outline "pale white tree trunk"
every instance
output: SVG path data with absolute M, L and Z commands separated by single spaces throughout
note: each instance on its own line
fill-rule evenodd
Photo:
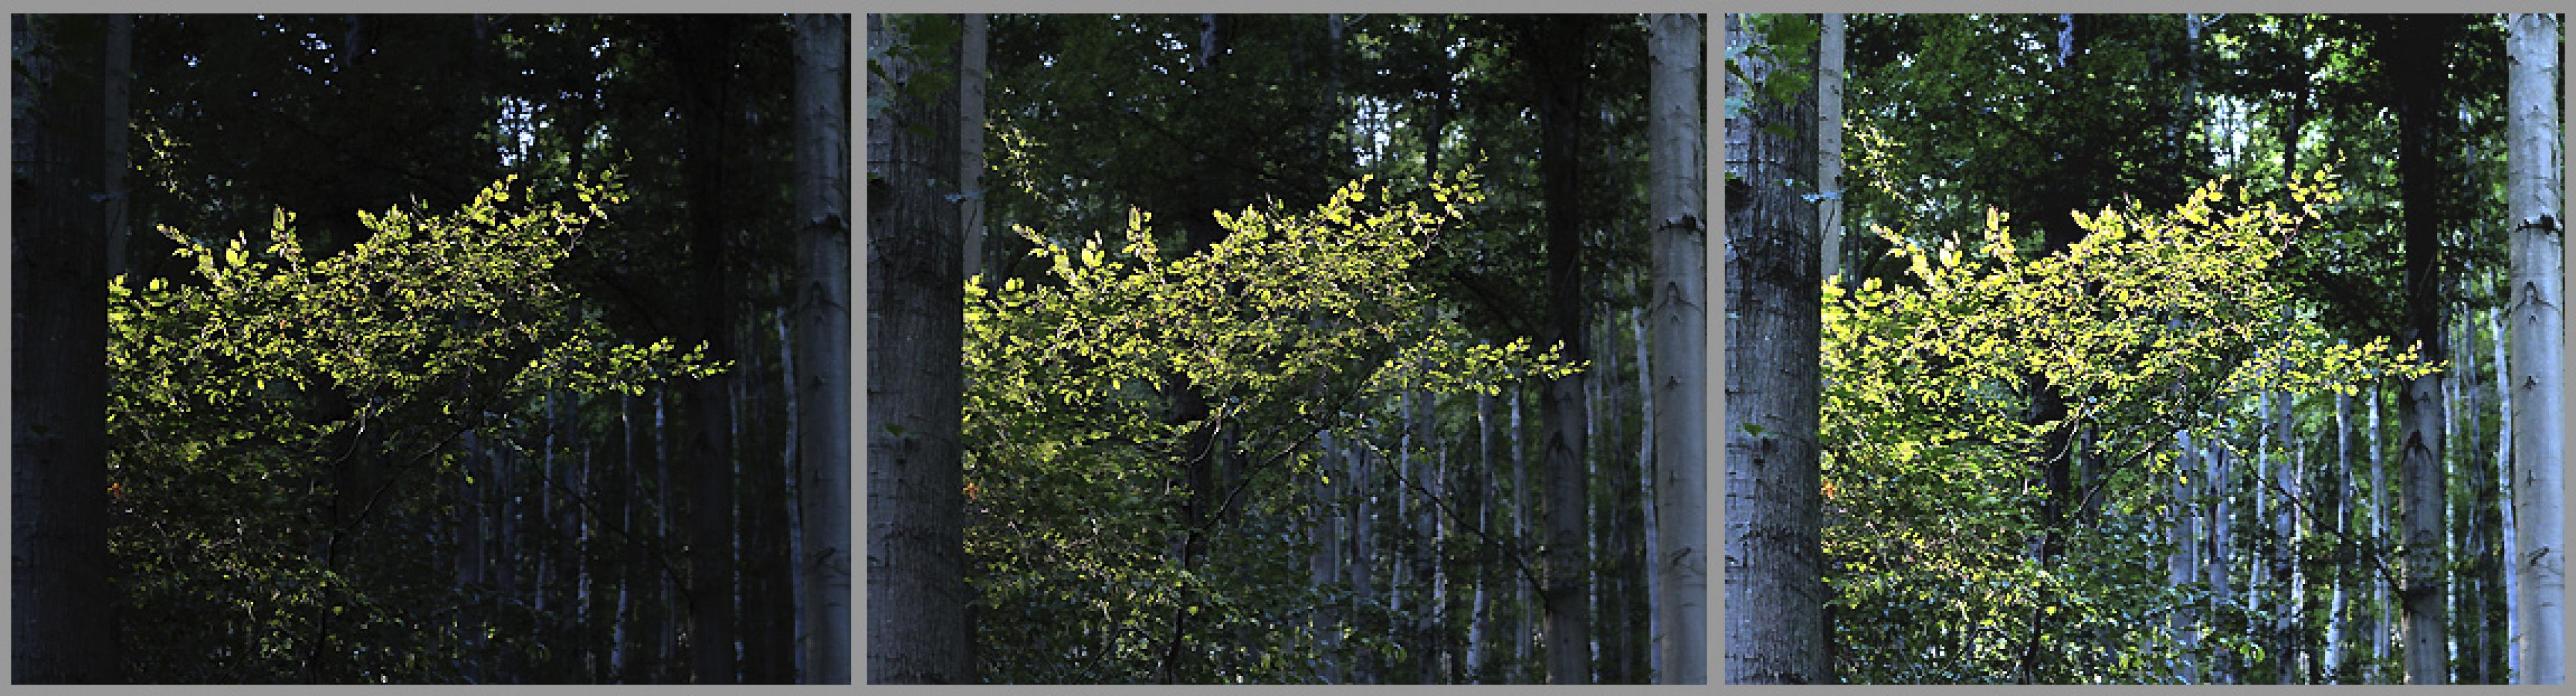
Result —
M 2518 367 L 2513 399 L 2520 407 L 2515 411 L 2513 503 L 2519 544 L 2530 550 L 2512 559 L 2519 594 L 2516 606 L 2523 634 L 2519 682 L 2529 684 L 2562 684 L 2565 677 L 2563 608 L 2565 551 L 2563 529 L 2564 386 L 2563 377 L 2563 223 L 2558 96 L 2561 31 L 2557 14 L 2518 14 L 2511 17 L 2507 53 L 2511 62 L 2508 95 L 2508 181 L 2512 268 L 2512 363 Z
M 2523 599 L 2518 592 L 2520 586 L 2516 563 L 2518 544 L 2512 482 L 2513 461 L 2512 454 L 2514 411 L 2508 345 L 2510 341 L 2504 329 L 2503 308 L 2492 306 L 2487 314 L 2496 376 L 2496 392 L 2500 413 L 2496 458 L 2499 495 L 2506 501 L 2501 510 L 2501 557 L 2506 560 L 2502 578 L 2508 607 L 2506 633 L 2509 641 L 2505 647 L 2508 674 L 2522 673 L 2521 650 L 2525 642 L 2522 635 L 2520 609 Z
M 1841 251 L 1843 234 L 1842 161 L 1843 96 L 1845 77 L 1846 25 L 1845 14 L 1825 13 L 1822 17 L 1817 74 L 1817 148 L 1818 216 L 1823 242 L 1821 254 L 1821 277 L 1831 282 L 1842 272 Z
M 1637 326 L 1640 336 L 1652 343 L 1638 356 L 1641 379 L 1652 379 L 1651 388 L 1643 388 L 1648 434 L 1641 445 L 1651 466 L 1653 504 L 1647 546 L 1652 565 L 1654 631 L 1658 638 L 1654 670 L 1662 684 L 1706 684 L 1707 538 L 1705 397 L 1707 389 L 1707 328 L 1704 111 L 1699 94 L 1704 81 L 1704 16 L 1692 14 L 1659 14 L 1651 19 L 1653 70 L 1650 85 L 1650 176 L 1654 184 L 1649 213 L 1654 226 L 1652 332 Z

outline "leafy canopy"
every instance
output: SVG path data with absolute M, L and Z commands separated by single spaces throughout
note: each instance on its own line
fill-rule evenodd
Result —
M 1822 431 L 1828 528 L 1825 537 L 1843 674 L 1855 681 L 1999 680 L 2012 678 L 2026 641 L 2089 645 L 2096 668 L 2057 676 L 2067 680 L 2120 671 L 2119 679 L 2156 680 L 2170 675 L 2159 659 L 2176 650 L 2159 614 L 2189 599 L 2164 587 L 2162 535 L 2172 500 L 2159 496 L 2177 476 L 2169 445 L 2177 431 L 2205 428 L 2259 391 L 2349 394 L 2381 378 L 2424 375 L 2439 368 L 2378 338 L 2358 347 L 2338 342 L 2299 311 L 2275 266 L 2305 224 L 2342 196 L 2321 172 L 2289 186 L 2291 211 L 2218 181 L 2203 185 L 2167 212 L 2136 205 L 2073 215 L 2087 235 L 2058 254 L 2024 259 L 1996 210 L 1971 248 L 1954 235 L 1935 248 L 1879 227 L 1913 282 L 1894 286 L 1871 278 L 1849 293 L 1831 279 L 1825 284 Z M 2109 513 L 2069 535 L 2067 557 L 2100 560 L 2063 568 L 2039 567 L 2029 554 L 2039 490 L 2032 457 L 2087 457 L 2103 475 L 2078 495 Z M 2064 395 L 2068 415 L 2059 420 L 2027 423 L 2033 375 L 2042 375 Z M 2111 636 L 2108 643 L 2084 637 L 2026 635 L 2031 612 L 2075 612 L 2064 630 Z M 2084 452 L 2037 452 L 2059 429 L 2083 433 Z
M 139 681 L 239 681 L 302 673 L 324 680 L 439 681 L 469 644 L 492 650 L 509 642 L 448 621 L 463 598 L 449 581 L 437 522 L 460 482 L 456 441 L 469 430 L 518 418 L 549 390 L 636 394 L 651 382 L 711 375 L 725 367 L 663 339 L 639 346 L 610 335 L 592 308 L 553 275 L 584 231 L 625 198 L 615 185 L 582 179 L 574 189 L 579 203 L 527 201 L 504 179 L 452 213 L 400 208 L 359 216 L 373 236 L 336 255 L 308 258 L 284 209 L 274 212 L 265 247 L 254 250 L 239 236 L 217 247 L 165 226 L 200 283 L 110 281 L 110 476 L 117 523 L 110 535 L 128 610 L 158 628 L 127 635 L 130 665 L 171 666 L 181 672 L 136 674 Z M 363 469 L 388 477 L 377 489 L 330 494 L 332 478 Z
M 1483 198 L 1469 180 L 1434 177 L 1429 201 L 1394 203 L 1362 179 L 1342 187 L 1311 211 L 1251 208 L 1217 217 L 1229 235 L 1198 253 L 1171 259 L 1156 247 L 1146 212 L 1133 212 L 1114 246 L 1097 236 L 1064 243 L 1020 227 L 1054 282 L 1004 281 L 997 290 L 967 282 L 965 462 L 971 520 L 968 537 L 983 674 L 996 681 L 1131 681 L 1149 678 L 1172 646 L 1179 616 L 1193 616 L 1194 632 L 1176 638 L 1206 654 L 1187 661 L 1207 673 L 1180 675 L 1183 681 L 1310 679 L 1326 643 L 1305 626 L 1312 608 L 1331 601 L 1338 589 L 1309 587 L 1303 563 L 1308 543 L 1286 525 L 1306 481 L 1331 477 L 1315 466 L 1311 444 L 1320 432 L 1373 417 L 1399 392 L 1494 393 L 1514 379 L 1570 374 L 1579 367 L 1522 339 L 1500 346 L 1473 341 L 1411 271 L 1445 226 L 1459 222 Z M 1190 531 L 1179 514 L 1187 490 L 1171 484 L 1200 453 L 1180 451 L 1190 432 L 1221 426 L 1228 458 L 1241 463 L 1241 486 L 1208 503 L 1249 514 L 1238 523 Z M 1170 422 L 1176 374 L 1206 395 L 1205 420 Z M 1187 533 L 1211 535 L 1204 563 L 1185 567 L 1169 550 Z

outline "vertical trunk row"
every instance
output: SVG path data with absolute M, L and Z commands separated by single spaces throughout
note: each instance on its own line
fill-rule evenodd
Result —
M 2276 519 L 2278 534 L 2285 536 L 2283 558 L 2287 568 L 2288 595 L 2283 616 L 2276 621 L 2276 630 L 2285 636 L 2284 644 L 2291 651 L 2283 655 L 2284 665 L 2280 669 L 2281 683 L 2298 683 L 2312 679 L 2315 671 L 2311 669 L 2303 679 L 2297 665 L 2313 662 L 2316 656 L 2306 626 L 2319 596 L 2309 591 L 2306 557 L 2308 553 L 2303 532 L 2309 525 L 2311 514 L 2306 507 L 2317 503 L 2308 488 L 2308 465 L 2305 459 L 2306 448 L 2298 445 L 2292 436 L 2295 422 L 2291 403 L 2285 403 L 2280 411 L 2282 419 L 2281 444 L 2289 453 L 2280 482 L 2284 489 L 2284 505 Z M 2285 392 L 2284 401 L 2296 398 Z
M 945 196 L 956 193 L 950 176 L 957 159 L 956 93 L 948 90 L 925 102 L 899 94 L 897 87 L 915 76 L 956 67 L 953 59 L 915 66 L 889 52 L 870 73 L 870 103 L 887 105 L 872 117 L 870 174 L 869 281 L 868 403 L 869 493 L 869 680 L 874 683 L 964 683 L 974 678 L 965 618 L 968 591 L 963 578 L 963 499 L 959 436 L 963 299 L 957 209 Z M 896 18 L 870 16 L 871 39 L 905 41 Z M 825 418 L 814 418 L 810 430 L 827 430 Z M 922 17 L 910 21 L 953 21 L 943 17 Z
M 1650 221 L 1653 226 L 1652 350 L 1641 347 L 1638 366 L 1641 382 L 1645 425 L 1641 459 L 1651 462 L 1653 502 L 1646 546 L 1652 567 L 1653 631 L 1659 640 L 1654 670 L 1663 684 L 1708 684 L 1705 655 L 1707 582 L 1705 477 L 1706 311 L 1705 138 L 1703 129 L 1704 15 L 1660 13 L 1651 19 L 1653 73 L 1650 84 Z M 1643 344 L 1650 336 L 1642 323 L 1632 326 Z
M 2515 540 L 2524 551 L 2513 559 L 2517 595 L 2514 604 L 2523 633 L 2518 683 L 2557 684 L 2565 683 L 2563 605 L 2565 560 L 2563 519 L 2564 395 L 2563 355 L 2564 301 L 2562 169 L 2558 106 L 2561 29 L 2557 14 L 2522 14 L 2511 17 L 2507 53 L 2511 61 L 2508 95 L 2508 189 L 2512 266 L 2511 319 L 2514 419 L 2512 451 Z
M 2520 586 L 2514 562 L 2518 549 L 2512 490 L 2514 423 L 2511 370 L 2507 349 L 2510 339 L 2504 330 L 2503 307 L 2489 307 L 2487 321 L 2493 352 L 2497 404 L 2499 408 L 2499 430 L 2495 451 L 2495 489 L 2501 500 L 2499 506 L 2498 543 L 2501 591 L 2497 600 L 2505 609 L 2497 625 L 2504 638 L 2499 647 L 2505 661 L 2504 677 L 2509 681 L 2521 672 L 2521 648 L 2523 640 L 2518 607 Z
M 2233 561 L 2233 503 L 2238 487 L 2233 476 L 2236 463 L 2230 452 L 2203 441 L 2200 458 L 2205 468 L 2204 477 L 2216 494 L 2211 506 L 2207 558 L 2202 567 L 2206 583 L 2210 585 L 2210 602 L 2205 614 L 2214 621 L 2221 616 L 2220 609 L 2235 602 L 2230 572 Z M 2207 667 L 2209 682 L 2214 683 L 2230 683 L 2236 674 L 2225 657 L 2214 657 Z
M 2394 483 L 2386 476 L 2382 418 L 2384 385 L 2373 383 L 2370 393 L 2371 398 L 2368 422 L 2372 491 L 2370 553 L 2379 560 L 2389 560 L 2395 549 L 2389 537 L 2389 490 Z M 2397 587 L 2398 578 L 2374 572 L 2371 582 L 2374 612 L 2371 636 L 2371 678 L 2365 680 L 2374 683 L 2392 682 L 2381 666 L 2390 655 L 2390 632 L 2397 624 L 2391 590 Z M 2387 567 L 2375 562 L 2373 568 Z
M 631 584 L 628 568 L 633 564 L 628 540 L 632 534 L 627 522 L 629 492 L 632 487 L 630 459 L 590 466 L 588 475 L 593 504 L 586 533 L 585 572 L 589 579 L 585 627 L 589 632 L 584 641 L 590 646 L 589 680 L 595 684 L 611 684 L 618 680 L 626 629 L 632 615 L 621 602 Z M 627 420 L 629 398 L 620 395 L 607 398 L 619 405 L 618 428 L 619 444 L 631 443 L 631 426 Z M 593 402 L 585 407 L 605 405 Z M 597 454 L 604 460 L 607 453 Z
M 2334 674 L 2326 683 L 2343 683 L 2352 672 L 2350 658 L 2357 653 L 2350 649 L 2348 628 L 2354 624 L 2349 613 L 2355 593 L 2355 580 L 2362 574 L 2351 519 L 2357 487 L 2353 479 L 2350 453 L 2352 396 L 2338 393 L 2335 398 L 2335 437 L 2336 459 L 2326 484 L 2334 493 L 2334 500 L 2324 508 L 2332 515 L 2328 538 L 2336 539 L 2335 560 L 2331 567 L 2333 577 L 2325 640 L 2325 671 L 2321 675 Z
M 2194 481 L 2200 478 L 2190 434 L 2188 430 L 2176 433 L 2177 475 L 2170 492 L 2174 523 L 2167 531 L 2167 542 L 2172 548 L 2168 560 L 2168 587 L 2178 590 L 2198 580 L 2198 528 L 2197 493 Z M 2172 629 L 2181 650 L 2188 651 L 2197 646 L 2199 615 L 2190 606 L 2178 607 L 2171 620 Z M 2185 684 L 2196 683 L 2200 678 L 2196 663 L 2187 655 L 2175 662 L 2174 681 Z
M 1819 293 L 1815 209 L 1802 198 L 1811 190 L 1801 182 L 1814 158 L 1812 96 L 1778 104 L 1753 97 L 1749 83 L 1765 82 L 1778 67 L 1748 49 L 1737 60 L 1743 80 L 1728 80 L 1728 93 L 1751 101 L 1728 127 L 1727 319 L 1725 420 L 1727 485 L 1726 584 L 1728 616 L 1726 671 L 1731 683 L 1820 683 L 1830 680 L 1823 612 L 1820 488 L 1817 447 L 1821 297 Z M 1762 42 L 1739 15 L 1727 17 L 1730 54 Z M 1787 124 L 1789 137 L 1765 131 L 1772 124 Z
M 1512 524 L 1509 539 L 1513 540 L 1512 553 L 1526 557 L 1528 549 L 1532 548 L 1530 530 L 1531 524 L 1530 513 L 1531 463 L 1526 443 L 1523 413 L 1523 395 L 1527 385 L 1515 385 L 1509 401 L 1510 450 L 1513 463 Z M 1520 681 L 1519 674 L 1527 671 L 1531 651 L 1532 611 L 1530 580 L 1517 572 L 1510 572 L 1514 592 L 1511 616 L 1507 629 L 1512 648 L 1507 681 Z

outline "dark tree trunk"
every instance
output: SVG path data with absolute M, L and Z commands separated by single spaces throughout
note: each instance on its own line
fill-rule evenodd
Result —
M 721 15 L 673 19 L 676 70 L 691 77 L 679 97 L 686 156 L 683 163 L 690 248 L 690 331 L 694 342 L 705 342 L 710 360 L 733 359 L 731 292 L 726 267 L 730 233 L 727 150 L 731 135 L 734 18 Z M 731 371 L 698 380 L 683 399 L 686 451 L 677 462 L 688 473 L 687 522 L 691 664 L 695 684 L 737 683 L 733 500 L 734 467 L 731 454 Z
M 1564 359 L 1580 362 L 1588 357 L 1583 232 L 1587 220 L 1581 207 L 1587 70 L 1599 27 L 1585 20 L 1546 19 L 1519 26 L 1540 125 L 1539 163 L 1547 252 L 1544 345 L 1560 346 Z M 1541 396 L 1546 487 L 1541 507 L 1547 532 L 1545 585 L 1541 590 L 1546 616 L 1546 662 L 1550 684 L 1591 684 L 1587 508 L 1589 500 L 1584 385 L 1587 373 L 1549 380 Z
M 113 634 L 115 597 L 109 592 L 108 489 L 106 458 L 107 242 L 98 195 L 102 190 L 102 77 L 99 43 L 106 22 L 94 17 L 35 16 L 12 15 L 17 71 L 13 84 L 12 304 L 16 308 L 12 320 L 12 681 L 18 683 L 101 683 L 116 680 L 119 669 Z
M 871 123 L 868 272 L 871 340 L 868 345 L 869 529 L 869 681 L 873 683 L 964 683 L 974 681 L 966 619 L 968 589 L 963 578 L 963 500 L 959 434 L 961 425 L 963 301 L 958 210 L 945 196 L 957 193 L 950 173 L 957 159 L 955 91 L 947 91 L 927 102 L 899 95 L 894 88 L 914 76 L 956 67 L 953 54 L 918 66 L 888 55 L 870 73 L 870 102 L 887 104 Z M 870 15 L 870 38 L 904 42 L 895 17 Z M 921 17 L 910 21 L 937 22 L 947 18 Z
M 743 671 L 746 684 L 793 684 L 795 595 L 789 575 L 792 563 L 787 530 L 790 524 L 788 470 L 784 452 L 783 400 L 777 380 L 767 378 L 778 354 L 772 341 L 761 340 L 770 324 L 757 315 L 740 327 L 745 333 L 740 404 L 742 408 L 738 430 L 743 438 L 735 452 L 742 465 L 744 490 L 738 498 L 743 518 Z
M 2399 147 L 2397 164 L 2404 232 L 2403 275 L 2405 306 L 2400 343 L 2419 346 L 2423 360 L 2436 363 L 2447 359 L 2446 309 L 2442 285 L 2440 235 L 2446 220 L 2438 198 L 2447 179 L 2436 160 L 2440 151 L 2435 129 L 2445 121 L 2440 56 L 2447 51 L 2443 24 L 2457 20 L 2407 18 L 2377 22 L 2374 48 L 2389 72 L 2389 91 L 2398 117 Z M 2443 468 L 2444 374 L 2431 374 L 2408 381 L 2400 397 L 2402 514 L 2405 527 L 2406 581 L 2401 593 L 2404 610 L 2405 662 L 2409 684 L 2445 684 L 2449 665 L 2443 558 L 2447 489 Z

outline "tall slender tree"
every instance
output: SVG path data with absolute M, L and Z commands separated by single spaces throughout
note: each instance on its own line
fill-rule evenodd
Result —
M 2508 158 L 2512 272 L 2511 322 L 2513 495 L 2515 543 L 2528 551 L 2511 560 L 2515 581 L 2514 607 L 2522 630 L 2519 683 L 2560 684 L 2565 681 L 2563 607 L 2565 553 L 2563 547 L 2564 370 L 2562 337 L 2564 329 L 2562 170 L 2558 104 L 2561 26 L 2555 14 L 2516 14 L 2509 22 Z
M 1548 19 L 1529 21 L 1518 26 L 1533 77 L 1540 135 L 1539 162 L 1547 251 L 1544 343 L 1559 346 L 1565 359 L 1581 363 L 1588 355 L 1588 307 L 1584 268 L 1582 175 L 1587 74 L 1598 26 L 1597 21 Z M 1546 644 L 1549 681 L 1556 684 L 1591 683 L 1591 627 L 1587 598 L 1590 570 L 1586 557 L 1589 489 L 1584 388 L 1587 372 L 1551 379 L 1541 394 L 1546 488 L 1541 508 L 1547 531 L 1545 588 L 1541 592 L 1546 614 Z
M 1758 87 L 1812 62 L 1772 54 L 1742 16 L 1727 16 L 1728 48 L 1736 63 L 1726 87 L 1729 102 L 1742 104 L 1727 127 L 1726 324 L 1726 539 L 1727 673 L 1730 683 L 1823 683 L 1831 678 L 1826 652 L 1818 448 L 1821 309 L 1815 207 L 1806 201 L 1815 154 L 1813 96 L 1808 92 L 1783 100 L 1760 96 Z
M 954 79 L 932 79 L 936 73 L 955 71 L 957 44 L 919 41 L 924 24 L 956 21 L 946 16 L 869 16 L 875 66 L 870 72 L 869 279 L 868 408 L 869 468 L 869 681 L 873 683 L 963 683 L 973 680 L 966 621 L 967 588 L 963 578 L 963 485 L 960 455 L 963 302 L 958 210 L 953 169 L 957 160 L 957 98 Z
M 2437 363 L 2447 358 L 2445 303 L 2440 271 L 2442 212 L 2438 197 L 2441 184 L 2435 129 L 2442 118 L 2440 59 L 2447 47 L 2444 36 L 2449 20 L 2411 17 L 2376 21 L 2373 49 L 2391 74 L 2388 88 L 2399 120 L 2398 177 L 2403 210 L 2405 321 L 2400 340 L 2417 346 L 2423 359 Z M 2405 585 L 2402 590 L 2407 678 L 2413 684 L 2445 683 L 2449 669 L 2444 557 L 2448 493 L 2443 465 L 2444 375 L 2438 373 L 2408 380 L 2400 394 L 2401 508 L 2407 553 Z
M 11 681 L 18 683 L 102 683 L 116 679 L 118 659 L 109 619 L 111 606 L 105 418 L 107 331 L 107 233 L 102 219 L 103 97 L 122 76 L 105 74 L 99 40 L 107 24 L 99 17 L 13 15 L 13 156 L 17 197 L 12 206 L 12 461 Z
M 735 59 L 732 35 L 739 21 L 734 15 L 669 19 L 668 31 L 680 74 L 688 76 L 679 107 L 687 156 L 682 162 L 689 228 L 691 301 L 686 305 L 696 339 L 708 345 L 710 358 L 728 361 L 734 357 L 731 292 L 725 271 L 730 250 L 731 196 L 724 185 L 731 169 L 726 152 L 736 137 L 731 126 Z M 733 501 L 734 479 L 730 373 L 699 379 L 681 403 L 690 429 L 681 437 L 688 453 L 679 462 L 689 474 L 687 539 L 690 549 L 689 605 L 692 673 L 699 684 L 736 683 L 736 633 Z
M 1707 579 L 1705 475 L 1706 303 L 1705 144 L 1702 115 L 1704 16 L 1691 14 L 1658 14 L 1650 19 L 1653 69 L 1650 85 L 1650 219 L 1654 232 L 1651 356 L 1641 356 L 1637 370 L 1653 379 L 1646 397 L 1656 530 L 1651 541 L 1659 658 L 1658 682 L 1668 684 L 1707 684 L 1705 588 Z

